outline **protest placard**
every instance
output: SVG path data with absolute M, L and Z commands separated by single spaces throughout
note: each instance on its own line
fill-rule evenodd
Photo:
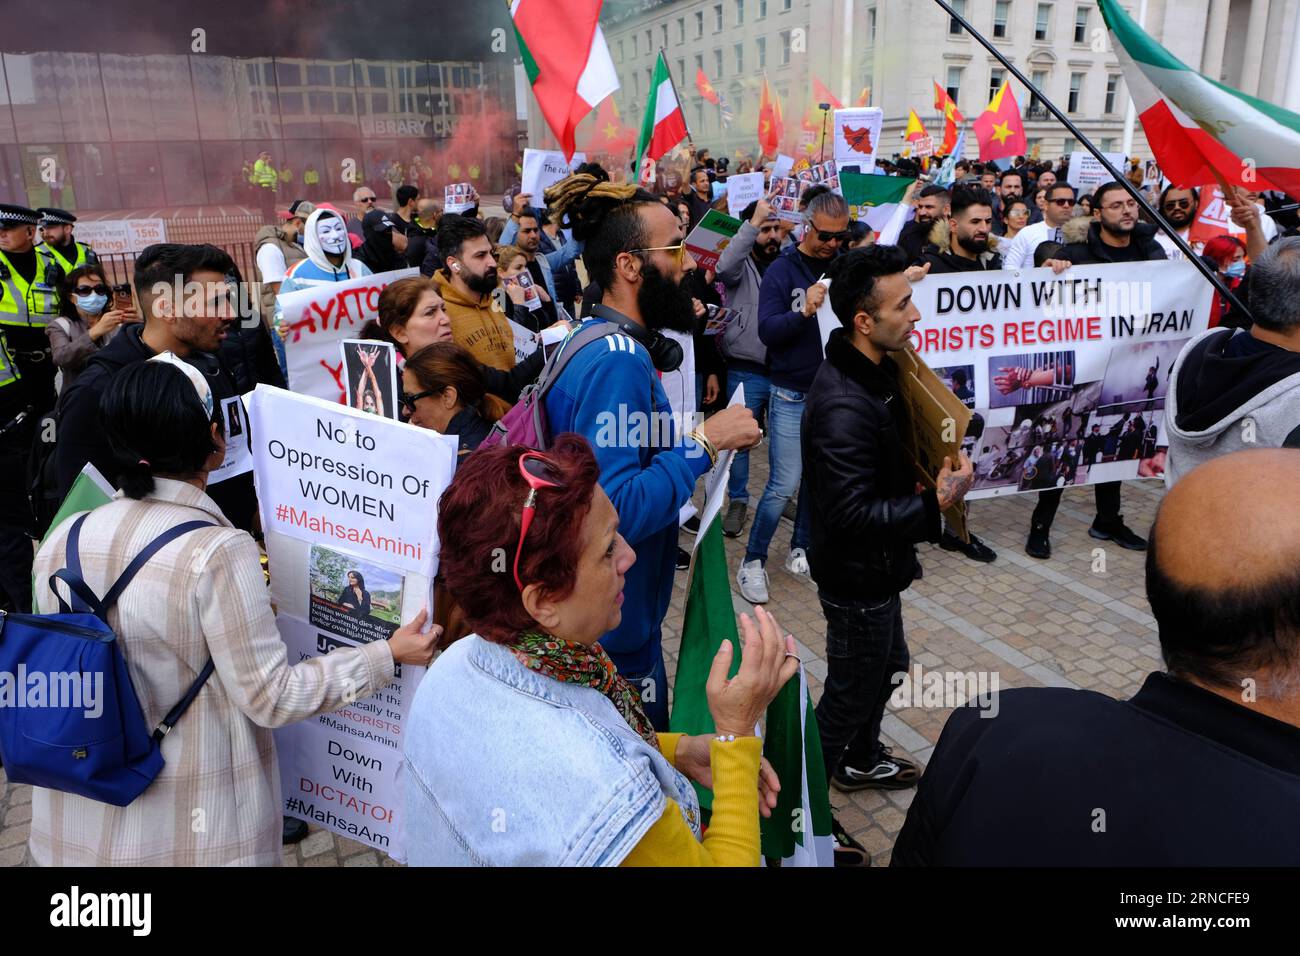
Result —
M 208 474 L 208 485 L 214 485 L 237 476 L 245 474 L 252 469 L 252 460 L 246 411 L 239 395 L 222 400 L 222 407 L 226 446 L 222 464 Z
M 109 220 L 79 220 L 76 225 L 76 239 L 89 245 L 100 255 L 141 252 L 148 245 L 166 241 L 166 222 L 160 218 Z
M 832 156 L 839 167 L 854 166 L 861 172 L 870 172 L 873 168 L 883 122 L 883 111 L 879 108 L 866 107 L 835 110 L 833 114 L 834 137 Z
M 465 182 L 446 185 L 444 189 L 444 213 L 460 213 L 479 205 L 479 196 L 472 184 Z
M 348 339 L 340 342 L 340 356 L 343 362 L 348 405 L 371 414 L 397 419 L 401 417 L 399 399 L 396 352 L 392 343 L 369 340 Z
M 279 295 L 277 301 L 282 312 L 289 381 L 294 392 L 343 403 L 347 403 L 347 391 L 343 378 L 345 370 L 338 351 L 340 341 L 356 338 L 367 321 L 377 316 L 379 295 L 392 281 L 420 274 L 418 269 L 411 268 L 365 276 L 336 283 L 327 283 Z
M 774 162 L 772 173 L 772 179 L 784 178 L 788 176 L 793 168 L 795 161 L 794 157 L 784 154 L 778 154 Z
M 277 610 L 277 624 L 292 664 L 386 638 L 430 603 L 437 564 L 437 503 L 454 473 L 458 439 L 344 406 L 260 384 L 249 399 L 255 477 L 271 576 L 271 599 Z M 391 682 L 370 697 L 350 700 L 343 709 L 276 730 L 284 814 L 312 822 L 385 852 L 399 861 L 405 858 L 401 769 L 403 721 L 425 668 L 399 664 Z
M 973 413 L 911 348 L 891 354 L 899 369 L 900 390 L 910 412 L 911 434 L 903 436 L 919 480 L 927 488 L 937 488 L 937 478 L 946 457 L 954 469 L 959 468 L 963 440 L 967 433 Z M 963 541 L 970 542 L 966 523 L 966 508 L 963 500 L 943 512 L 949 528 Z
M 1058 276 L 1050 270 L 929 275 L 912 287 L 921 320 L 910 337 L 917 352 L 964 405 L 976 412 L 963 443 L 977 470 L 971 499 L 1162 474 L 1166 445 L 1163 422 L 1170 367 L 1187 340 L 1207 328 L 1213 289 L 1185 262 L 1152 261 L 1139 263 L 1075 266 Z
M 799 203 L 803 194 L 812 184 L 811 180 L 791 176 L 772 180 L 768 192 L 768 200 L 774 213 L 779 219 L 795 222 L 802 221 L 802 214 L 799 209 Z
M 1100 184 L 1114 180 L 1104 165 L 1090 153 L 1081 149 L 1076 149 L 1070 154 L 1067 175 L 1067 182 L 1074 187 L 1079 195 L 1091 194 Z M 1102 153 L 1109 163 L 1122 172 L 1125 167 L 1125 156 L 1121 153 Z
M 735 455 L 735 449 L 727 449 L 720 452 L 716 462 L 704 478 L 705 501 L 700 513 L 700 521 L 692 547 L 692 563 L 695 552 L 710 526 L 720 512 L 726 497 L 726 489 L 731 465 Z M 744 384 L 740 384 L 734 391 L 728 403 L 728 407 L 744 406 Z
M 525 327 L 510 319 L 510 324 L 513 336 L 516 359 L 516 364 L 523 361 L 539 348 L 538 335 Z
M 545 205 L 543 195 L 545 190 L 566 177 L 578 166 L 586 162 L 586 155 L 581 152 L 574 153 L 572 161 L 567 163 L 562 152 L 525 148 L 522 165 L 521 193 L 533 196 L 533 206 L 541 207 Z
M 732 321 L 740 315 L 738 310 L 710 304 L 706 306 L 707 314 L 706 322 L 703 333 L 706 337 L 722 333 Z
M 751 173 L 730 175 L 727 180 L 727 191 L 728 211 L 731 216 L 739 218 L 743 210 L 751 203 L 763 198 L 764 192 L 764 174 L 760 171 Z
M 924 136 L 912 141 L 911 147 L 911 154 L 913 158 L 923 158 L 933 156 L 934 152 L 934 148 L 933 139 L 928 136 Z
M 740 229 L 741 221 L 711 208 L 686 238 L 685 243 L 688 250 L 700 269 L 714 269 L 723 250 Z

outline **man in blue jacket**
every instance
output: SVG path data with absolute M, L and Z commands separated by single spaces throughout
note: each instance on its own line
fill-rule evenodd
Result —
M 759 297 L 758 321 L 759 337 L 768 349 L 771 388 L 769 397 L 768 430 L 770 438 L 769 477 L 753 520 L 745 557 L 736 577 L 743 597 L 755 605 L 769 600 L 766 564 L 769 546 L 787 502 L 799 485 L 802 470 L 800 434 L 805 395 L 825 356 L 816 314 L 826 295 L 826 286 L 820 283 L 831 263 L 850 239 L 848 207 L 842 196 L 828 192 L 814 197 L 805 213 L 805 232 L 801 241 L 782 252 L 763 274 Z M 809 566 L 806 552 L 810 537 L 809 504 L 801 494 L 786 569 L 795 574 L 808 574 Z
M 602 183 L 581 196 L 571 214 L 576 240 L 585 241 L 584 262 L 591 280 L 603 290 L 603 299 L 583 328 L 611 321 L 619 330 L 582 348 L 570 360 L 544 398 L 550 435 L 573 431 L 590 441 L 601 469 L 600 482 L 619 514 L 619 532 L 637 553 L 637 560 L 625 577 L 621 624 L 600 640 L 622 675 L 641 693 L 646 712 L 657 730 L 668 729 L 667 686 L 661 644 L 661 625 L 671 600 L 678 539 L 678 514 L 718 451 L 754 446 L 761 436 L 752 412 L 741 406 L 725 409 L 694 429 L 676 422 L 658 373 L 680 376 L 681 346 L 660 332 L 664 329 L 691 332 L 696 320 L 686 278 L 696 265 L 684 246 L 685 231 L 676 215 L 655 196 L 637 187 Z

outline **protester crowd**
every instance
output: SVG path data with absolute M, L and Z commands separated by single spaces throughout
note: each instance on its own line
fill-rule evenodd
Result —
M 900 595 L 923 575 L 916 546 L 928 541 L 982 563 L 998 557 L 977 535 L 956 535 L 941 516 L 963 502 L 977 475 L 964 452 L 921 492 L 902 438 L 910 428 L 894 359 L 920 320 L 911 288 L 946 273 L 1157 260 L 1182 255 L 1117 181 L 1080 196 L 1060 165 L 1017 158 L 1007 170 L 960 161 L 951 185 L 924 184 L 895 243 L 880 244 L 835 191 L 809 189 L 798 224 L 779 218 L 765 199 L 750 203 L 714 269 L 699 268 L 683 240 L 711 208 L 725 210 L 726 166 L 698 153 L 687 176 L 641 188 L 589 163 L 538 196 L 508 191 L 500 217 L 446 212 L 397 166 L 382 177 L 392 208 L 366 183 L 355 191 L 360 218 L 312 197 L 295 201 L 257 236 L 257 276 L 242 276 L 227 253 L 213 245 L 155 244 L 136 259 L 131 303 L 77 247 L 67 213 L 0 205 L 0 256 L 30 294 L 0 298 L 8 377 L 0 391 L 4 482 L 0 585 L 10 610 L 43 612 L 58 608 L 45 580 L 65 565 L 70 522 L 52 530 L 33 560 L 31 543 L 88 462 L 121 490 L 75 530 L 87 583 L 107 587 L 151 540 L 186 519 L 210 524 L 160 553 L 112 613 L 148 717 L 164 713 L 210 658 L 215 675 L 165 742 L 166 772 L 126 808 L 37 788 L 30 846 L 39 864 L 270 864 L 305 827 L 280 823 L 271 728 L 343 706 L 345 682 L 362 698 L 391 678 L 395 664 L 435 662 L 415 695 L 406 747 L 411 862 L 443 864 L 758 865 L 758 822 L 782 785 L 763 761 L 754 725 L 797 666 L 795 645 L 768 612 L 771 544 L 791 521 L 783 573 L 812 578 L 826 619 L 827 674 L 816 714 L 827 779 L 842 792 L 920 787 L 894 853 L 895 864 L 1300 862 L 1300 845 L 1250 821 L 1291 819 L 1300 808 L 1300 525 L 1285 490 L 1299 475 L 1300 397 L 1300 245 L 1295 222 L 1274 222 L 1256 196 L 1233 190 L 1227 201 L 1245 238 L 1214 239 L 1201 252 L 1253 316 L 1216 297 L 1210 329 L 1190 343 L 1169 372 L 1167 495 L 1150 542 L 1124 522 L 1120 482 L 1096 483 L 1092 537 L 1147 553 L 1147 583 L 1166 664 L 1129 703 L 1056 688 L 1005 692 L 998 721 L 955 712 L 925 772 L 880 741 L 891 676 L 910 666 Z M 279 641 L 259 561 L 257 505 L 251 474 L 208 485 L 224 451 L 222 401 L 264 384 L 290 388 L 278 295 L 402 268 L 420 273 L 389 283 L 363 336 L 396 348 L 403 419 L 460 439 L 459 469 L 441 502 L 437 626 L 423 634 L 424 614 L 382 642 L 292 665 Z M 707 692 L 717 736 L 670 735 L 662 627 L 683 561 L 678 517 L 719 455 L 734 449 L 721 530 L 746 542 L 736 584 L 756 613 L 742 618 L 743 666 L 729 681 L 730 643 L 715 661 Z M 510 443 L 504 416 L 526 394 L 542 409 L 547 446 L 536 452 Z M 1062 487 L 1039 490 L 1024 551 L 1046 561 Z M 606 440 L 603 422 L 640 413 L 673 426 L 651 443 Z M 1187 230 L 1198 193 L 1170 186 L 1154 199 L 1175 229 Z M 694 420 L 672 406 L 664 382 L 691 356 Z M 1120 821 L 1101 847 L 1090 836 L 1078 792 Z M 519 362 L 515 328 L 565 337 L 552 358 L 540 347 Z M 527 806 L 526 825 L 495 833 L 487 806 Z M 258 315 L 239 314 L 230 282 L 259 282 Z M 1240 809 L 1203 841 L 1205 803 Z M 201 850 L 184 818 L 199 803 L 210 814 Z M 763 488 L 750 487 L 751 458 L 764 442 L 769 467 Z M 826 298 L 840 324 L 824 347 L 816 313 Z M 720 335 L 703 334 L 711 307 L 738 313 Z M 714 791 L 707 832 L 692 781 Z M 205 292 L 197 310 L 177 299 L 186 282 Z M 500 550 L 514 558 L 510 574 L 485 573 Z M 275 174 L 264 156 L 248 170 L 250 185 Z M 838 846 L 867 855 L 837 823 Z M 1242 679 L 1257 681 L 1259 697 L 1241 701 Z M 914 163 L 897 159 L 883 171 L 915 174 Z

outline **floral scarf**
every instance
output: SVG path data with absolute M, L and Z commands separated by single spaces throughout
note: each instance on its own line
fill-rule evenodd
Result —
M 654 747 L 658 748 L 658 737 L 643 708 L 639 695 L 617 671 L 613 662 L 598 643 L 587 646 L 554 637 L 541 632 L 524 632 L 507 646 L 525 667 L 558 681 L 594 688 L 606 696 L 633 730 Z

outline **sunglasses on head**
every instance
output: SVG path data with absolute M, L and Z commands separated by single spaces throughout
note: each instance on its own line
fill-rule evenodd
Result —
M 76 286 L 74 291 L 78 295 L 84 296 L 94 294 L 107 295 L 111 289 L 105 284 L 101 283 L 92 286 L 88 285 L 80 285 Z
M 522 510 L 520 535 L 513 566 L 514 578 L 518 588 L 522 593 L 524 587 L 519 574 L 519 564 L 525 539 L 535 515 L 538 491 L 546 488 L 557 489 L 564 487 L 557 467 L 550 459 L 536 452 L 524 452 L 519 459 L 519 472 L 530 488 Z

